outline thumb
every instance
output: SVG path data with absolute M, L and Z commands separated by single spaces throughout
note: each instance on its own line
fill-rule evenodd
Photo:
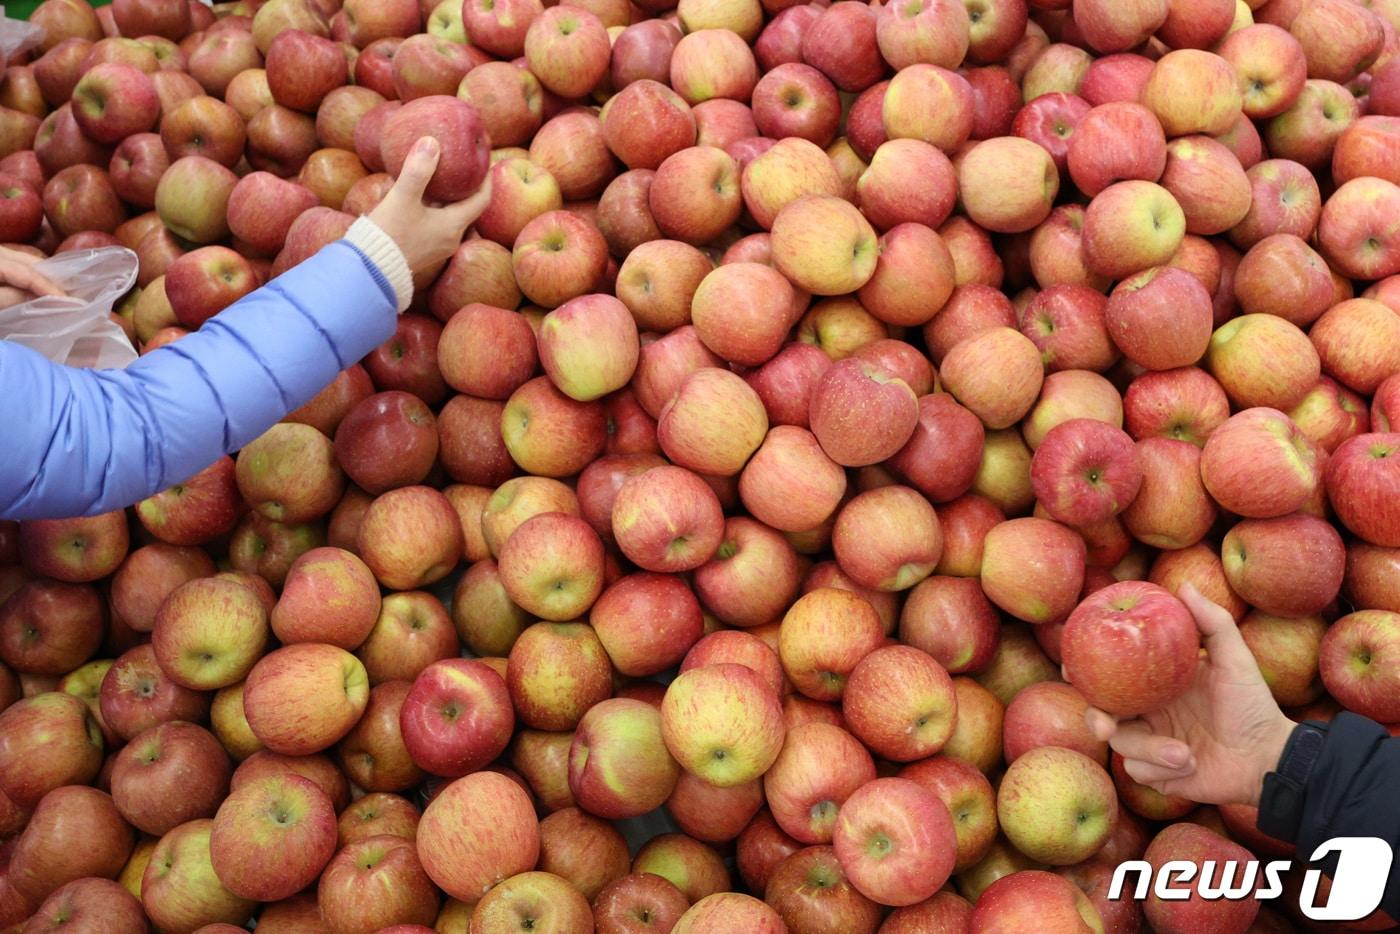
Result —
M 1225 609 L 1206 598 L 1191 583 L 1184 583 L 1179 591 L 1178 596 L 1194 617 L 1212 666 L 1237 674 L 1258 676 L 1258 665 L 1251 651 L 1245 643 L 1231 614 Z
M 414 144 L 407 157 L 392 191 L 395 196 L 413 202 L 421 202 L 425 191 L 436 170 L 440 155 L 440 145 L 434 137 L 423 137 Z

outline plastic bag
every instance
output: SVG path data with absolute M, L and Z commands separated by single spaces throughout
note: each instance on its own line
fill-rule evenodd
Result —
M 7 60 L 18 53 L 30 50 L 40 45 L 45 35 L 43 28 L 25 21 L 11 19 L 6 16 L 4 6 L 0 4 L 0 58 Z
M 139 263 L 135 253 L 123 247 L 105 247 L 100 249 L 69 251 L 38 262 L 34 268 L 69 294 L 40 297 L 0 310 L 0 338 L 29 347 L 57 363 L 101 369 L 123 369 L 138 357 L 137 353 L 121 326 L 108 317 L 117 301 L 135 283 Z

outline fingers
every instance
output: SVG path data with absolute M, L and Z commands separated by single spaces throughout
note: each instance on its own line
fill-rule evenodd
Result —
M 1148 785 L 1165 794 L 1171 794 L 1162 787 L 1167 784 L 1190 776 L 1194 771 L 1194 764 L 1184 769 L 1172 769 L 1139 760 L 1124 760 L 1124 769 L 1133 780 L 1141 784 Z
M 1178 773 L 1183 770 L 1188 770 L 1193 766 L 1191 749 L 1179 740 L 1154 733 L 1145 722 L 1137 720 L 1120 724 L 1109 742 L 1112 748 L 1128 761 L 1141 762 L 1169 772 Z
M 410 152 L 391 192 L 391 196 L 415 203 L 421 203 L 424 193 L 436 170 L 440 155 L 440 146 L 436 139 L 429 137 L 424 137 L 416 142 Z
M 460 228 L 464 229 L 472 224 L 485 210 L 490 203 L 492 189 L 491 176 L 489 172 L 480 188 L 473 195 L 462 201 L 442 209 Z
M 1178 596 L 1192 614 L 1202 635 L 1212 666 L 1222 667 L 1229 671 L 1243 675 L 1258 675 L 1258 664 L 1241 637 L 1234 619 L 1228 611 L 1204 597 L 1192 584 L 1186 583 L 1180 588 Z
M 29 265 L 6 259 L 0 266 L 0 279 L 5 284 L 38 296 L 60 296 L 66 294 L 56 285 Z
M 1095 738 L 1103 742 L 1109 742 L 1118 728 L 1118 720 L 1106 712 L 1090 707 L 1085 714 L 1085 721 Z

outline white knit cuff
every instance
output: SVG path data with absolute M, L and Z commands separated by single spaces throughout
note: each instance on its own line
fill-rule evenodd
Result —
M 404 255 L 395 241 L 367 216 L 361 216 L 349 228 L 344 239 L 364 253 L 380 271 L 393 289 L 397 297 L 397 311 L 401 314 L 410 306 L 414 292 L 412 273 Z

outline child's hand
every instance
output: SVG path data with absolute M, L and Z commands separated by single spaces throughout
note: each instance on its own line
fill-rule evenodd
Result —
M 423 204 L 423 194 L 436 169 L 440 152 L 439 144 L 429 136 L 418 141 L 410 153 L 399 178 L 383 201 L 369 214 L 369 218 L 396 242 L 415 274 L 435 267 L 448 260 L 460 245 L 466 230 L 484 211 L 490 199 L 490 174 L 476 193 L 464 201 L 440 207 L 431 207 Z

